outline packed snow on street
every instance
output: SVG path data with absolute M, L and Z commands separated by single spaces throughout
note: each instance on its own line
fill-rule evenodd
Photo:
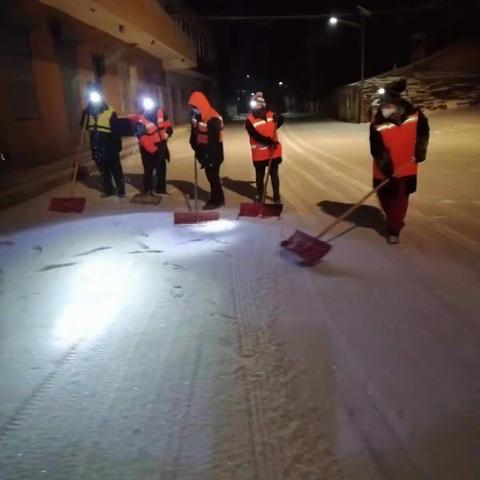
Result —
M 126 199 L 100 198 L 96 175 L 81 181 L 77 195 L 88 197 L 86 210 L 79 215 L 48 212 L 50 198 L 67 194 L 66 185 L 0 212 L 0 479 L 203 480 L 373 480 L 478 480 L 480 476 L 480 145 L 478 138 L 480 110 L 473 108 L 429 115 L 432 137 L 426 162 L 420 165 L 419 179 L 399 245 L 388 245 L 382 235 L 383 219 L 375 197 L 327 236 L 333 248 L 318 266 L 303 268 L 278 245 L 297 228 L 314 235 L 371 189 L 371 161 L 368 144 L 368 126 L 326 121 L 287 121 L 279 133 L 285 153 L 280 172 L 284 213 L 280 219 L 237 219 L 238 205 L 254 197 L 255 189 L 247 135 L 241 122 L 227 126 L 225 133 L 225 161 L 221 172 L 227 200 L 218 221 L 196 225 L 174 226 L 172 211 L 189 211 L 193 160 L 186 133 L 175 134 L 170 144 L 171 158 L 168 174 L 170 195 L 157 206 L 129 203 L 141 182 L 141 164 L 138 154 L 123 162 L 128 182 Z M 202 170 L 200 196 L 205 199 L 207 184 Z

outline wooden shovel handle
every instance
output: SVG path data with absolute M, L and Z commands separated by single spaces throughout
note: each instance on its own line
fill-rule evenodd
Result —
M 261 204 L 264 205 L 266 202 L 267 193 L 268 181 L 270 176 L 272 163 L 272 148 L 269 147 L 269 158 L 267 171 L 265 180 L 264 181 L 264 187 L 262 196 L 261 200 Z
M 344 213 L 337 219 L 322 230 L 315 238 L 320 238 L 327 233 L 344 220 L 361 206 L 368 198 L 374 194 L 389 182 L 391 177 L 389 177 L 383 181 L 376 187 L 370 191 L 356 203 L 356 204 L 352 206 Z M 405 165 L 396 172 L 392 177 L 397 177 L 400 172 L 413 163 L 416 163 L 413 161 Z
M 74 161 L 73 172 L 70 193 L 70 197 L 74 197 L 78 174 L 81 153 L 82 153 L 86 127 L 88 118 L 88 113 L 89 112 L 85 111 L 85 115 L 83 120 L 80 134 L 80 138 L 76 157 Z
M 198 220 L 198 167 L 197 165 L 196 152 L 193 157 L 194 165 L 194 202 L 195 222 L 199 221 Z

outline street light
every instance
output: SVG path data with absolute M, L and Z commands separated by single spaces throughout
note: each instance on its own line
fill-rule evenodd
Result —
M 250 78 L 250 74 L 246 74 L 246 78 L 249 79 Z
M 279 85 L 280 87 L 284 85 L 285 84 L 281 81 L 279 81 L 278 83 L 278 87 Z
M 330 17 L 329 22 L 330 26 L 336 26 L 339 22 L 346 25 L 359 29 L 361 34 L 361 79 L 360 94 L 359 109 L 360 123 L 362 122 L 363 112 L 363 94 L 365 75 L 365 33 L 366 19 L 373 15 L 367 10 L 359 5 L 357 5 L 357 10 L 359 14 L 360 18 L 360 23 L 354 22 L 348 20 L 340 19 L 334 16 Z
M 385 88 L 381 87 L 377 90 L 377 93 L 380 95 L 384 95 L 386 91 Z

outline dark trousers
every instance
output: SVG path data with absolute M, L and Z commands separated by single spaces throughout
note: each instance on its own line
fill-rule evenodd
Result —
M 257 194 L 260 198 L 263 196 L 264 190 L 265 173 L 268 168 L 268 160 L 260 161 L 254 162 L 254 165 L 256 173 L 256 180 Z M 270 172 L 270 175 L 274 198 L 279 198 L 280 196 L 279 166 L 282 160 L 279 159 L 273 159 Z
M 380 189 L 377 193 L 380 203 L 387 217 L 387 233 L 390 235 L 399 235 L 405 224 L 404 221 L 408 207 L 409 195 L 406 188 L 405 179 L 399 178 L 393 178 L 386 186 Z
M 119 153 L 106 155 L 100 160 L 95 161 L 100 174 L 101 186 L 103 194 L 111 195 L 115 193 L 115 189 L 117 194 L 125 194 L 125 189 L 123 173 Z
M 156 181 L 155 190 L 159 193 L 166 191 L 166 172 L 167 168 L 166 161 L 165 149 L 160 149 L 156 152 L 152 154 L 142 148 L 140 149 L 144 172 L 143 185 L 144 193 L 151 193 L 153 190 L 153 177 L 155 172 Z
M 223 204 L 225 201 L 224 194 L 220 178 L 220 165 L 216 165 L 218 166 L 205 167 L 205 172 L 210 185 L 210 196 L 209 203 L 216 204 Z

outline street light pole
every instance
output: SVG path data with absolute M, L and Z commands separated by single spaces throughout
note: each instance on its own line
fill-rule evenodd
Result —
M 360 92 L 359 101 L 360 105 L 359 108 L 359 123 L 362 123 L 363 117 L 363 96 L 365 76 L 365 29 L 365 25 L 366 23 L 365 18 L 362 14 L 361 23 L 361 73 Z
M 359 13 L 361 20 L 360 24 L 361 34 L 361 80 L 360 84 L 359 107 L 359 123 L 362 123 L 363 117 L 363 97 L 365 77 L 365 48 L 366 26 L 366 18 L 373 16 L 368 10 L 357 4 L 357 9 Z
M 330 17 L 329 23 L 332 27 L 340 23 L 356 28 L 360 30 L 361 40 L 360 76 L 359 106 L 359 123 L 362 123 L 363 115 L 363 94 L 365 78 L 365 48 L 366 44 L 365 40 L 366 34 L 366 18 L 371 17 L 371 13 L 367 10 L 359 5 L 357 5 L 357 9 L 360 16 L 360 23 L 354 22 L 348 20 L 340 19 L 334 16 Z

